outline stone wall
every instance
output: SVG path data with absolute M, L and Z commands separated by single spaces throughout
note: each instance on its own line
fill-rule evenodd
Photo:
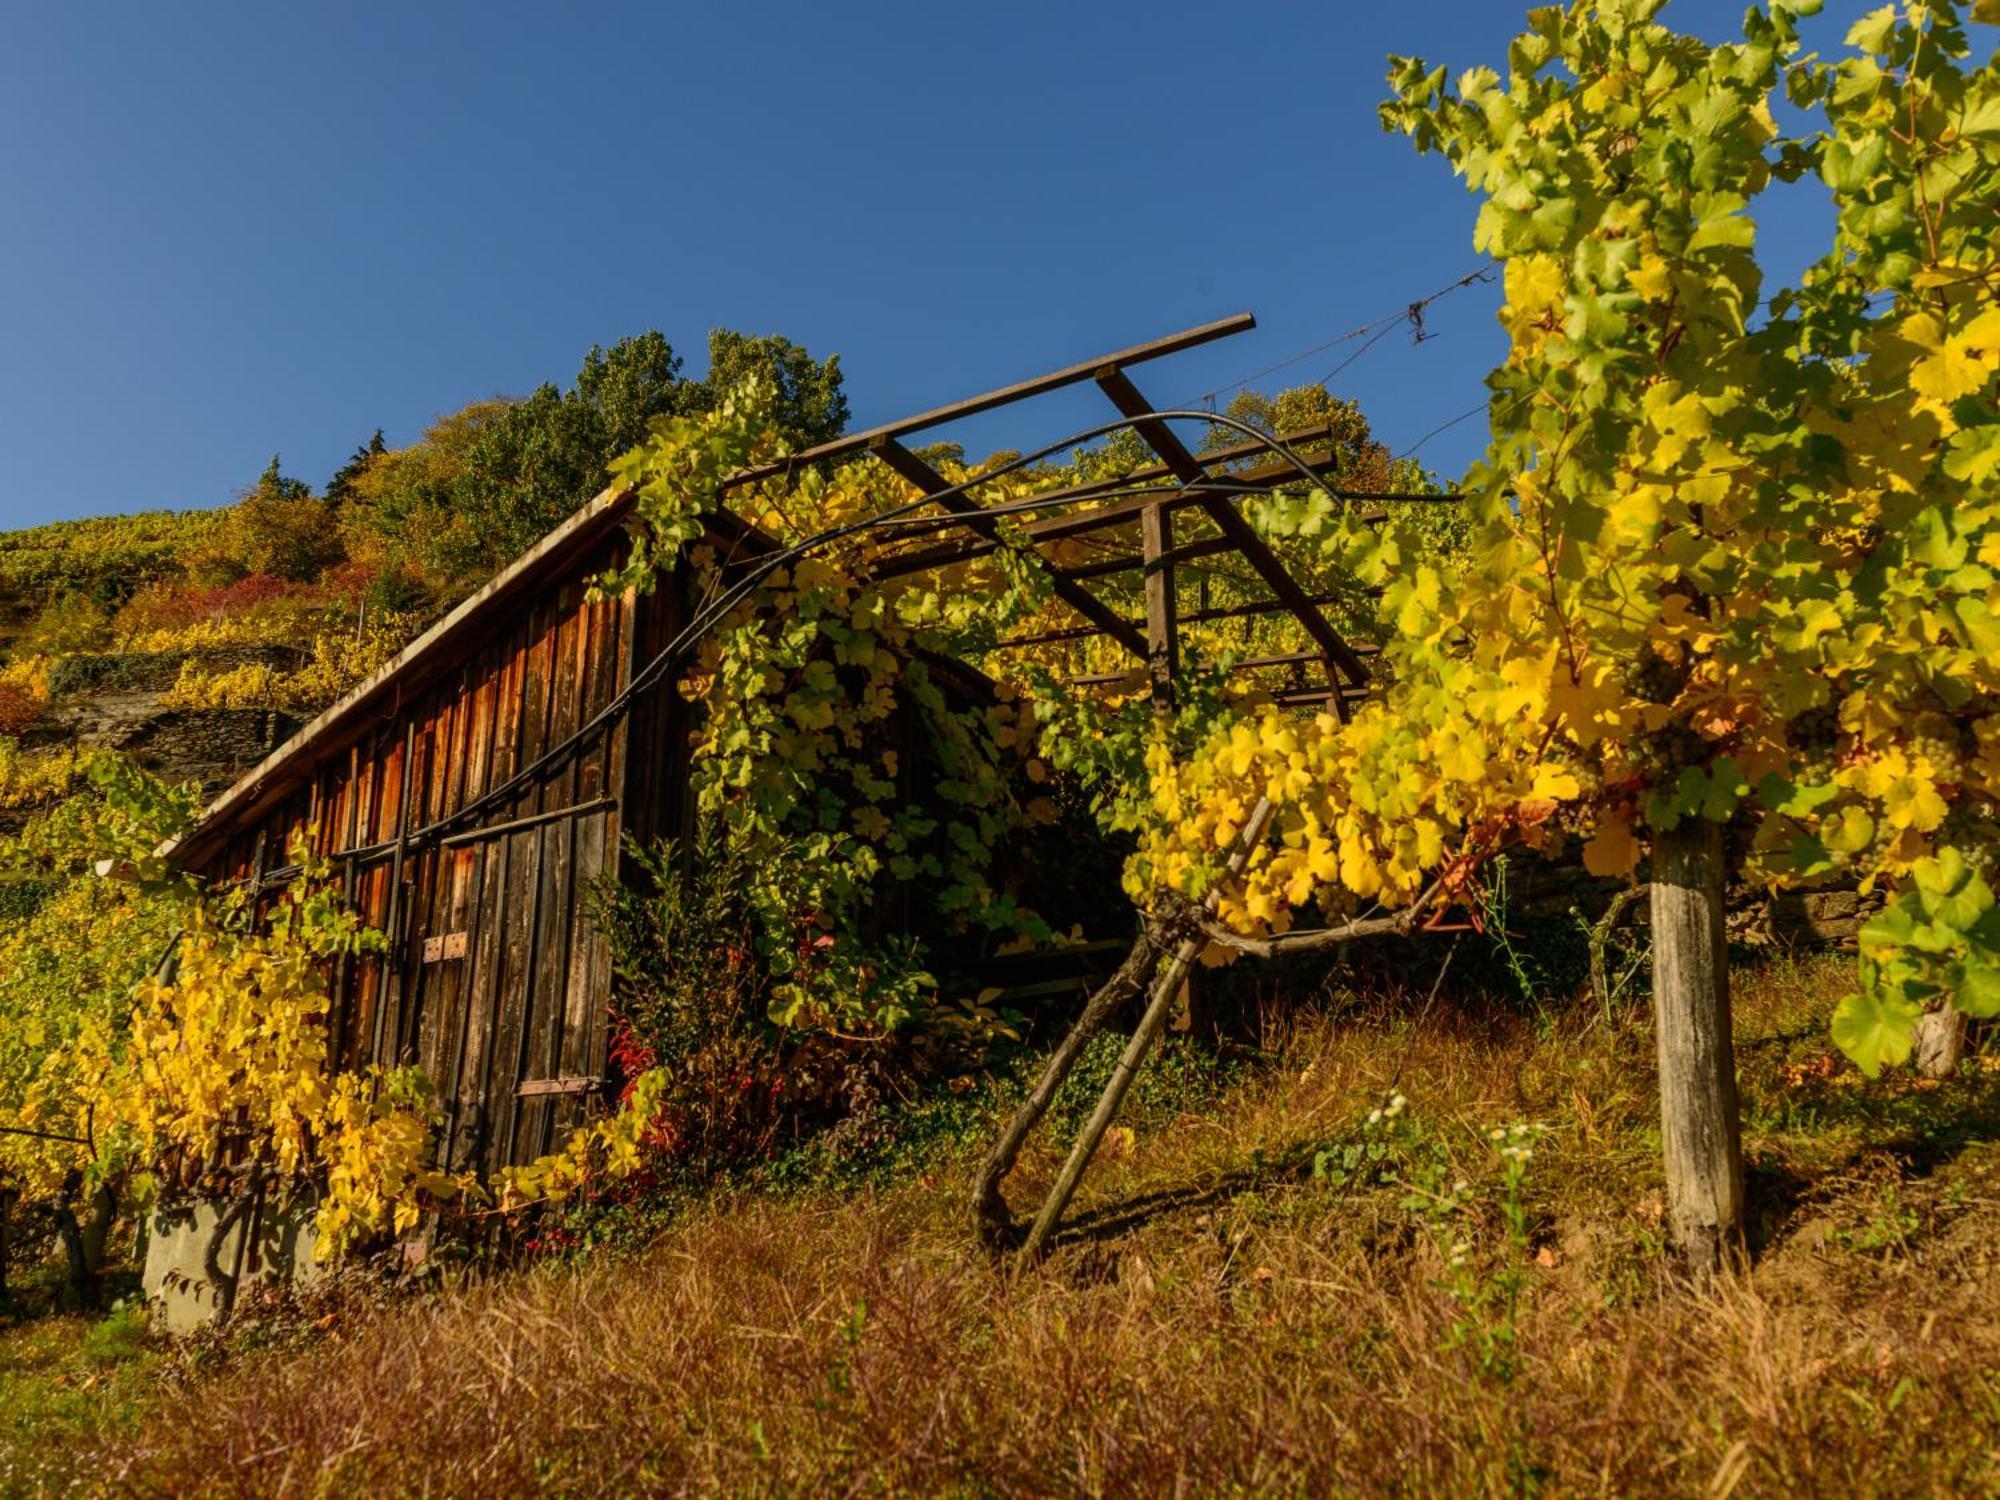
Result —
M 254 647 L 204 651 L 83 655 L 63 659 L 51 676 L 52 703 L 21 737 L 24 748 L 112 748 L 129 754 L 139 763 L 172 781 L 196 780 L 206 797 L 215 795 L 283 742 L 300 724 L 298 717 L 276 709 L 175 709 L 161 707 L 160 698 L 173 685 L 186 661 L 197 659 L 209 670 L 224 671 L 255 663 L 287 671 L 298 665 L 299 653 L 286 647 Z

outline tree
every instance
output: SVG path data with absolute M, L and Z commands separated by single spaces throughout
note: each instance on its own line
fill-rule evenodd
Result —
M 255 486 L 244 493 L 235 510 L 238 523 L 229 546 L 248 573 L 265 573 L 291 580 L 313 580 L 345 555 L 329 503 L 312 495 L 309 485 L 281 473 L 279 457 L 275 454 Z
M 1224 410 L 1226 415 L 1272 436 L 1326 427 L 1338 461 L 1332 474 L 1344 488 L 1386 490 L 1392 486 L 1391 458 L 1387 448 L 1374 438 L 1368 422 L 1355 401 L 1333 396 L 1321 382 L 1282 390 L 1272 397 L 1251 389 L 1239 390 Z M 1244 434 L 1237 428 L 1220 422 L 1210 428 L 1201 447 L 1204 452 L 1242 443 Z
M 844 429 L 849 413 L 837 354 L 816 362 L 804 348 L 779 335 L 753 336 L 718 328 L 709 335 L 710 370 L 681 410 L 687 413 L 712 410 L 723 394 L 754 378 L 768 381 L 774 393 L 773 423 L 786 444 L 797 451 L 836 438 Z
M 378 458 L 387 452 L 383 429 L 378 426 L 367 443 L 360 446 L 331 478 L 323 492 L 328 503 L 338 504 L 350 498 L 354 481 Z
M 795 449 L 835 436 L 847 417 L 837 356 L 822 362 L 782 337 L 753 338 L 720 329 L 711 336 L 712 373 L 702 382 L 682 378 L 682 360 L 656 330 L 589 351 L 571 388 L 546 383 L 521 400 L 481 401 L 437 421 L 415 447 L 381 455 L 348 481 L 344 492 L 361 502 L 346 521 L 356 551 L 389 573 L 413 567 L 441 599 L 466 593 L 604 488 L 612 459 L 644 440 L 652 418 L 710 410 L 729 382 L 760 372 L 777 391 L 776 428 Z

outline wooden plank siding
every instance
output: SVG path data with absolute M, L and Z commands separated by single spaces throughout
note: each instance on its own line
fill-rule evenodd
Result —
M 287 864 L 291 839 L 306 831 L 363 918 L 391 937 L 390 951 L 334 966 L 329 1028 L 334 1057 L 342 1068 L 419 1064 L 435 1083 L 444 1115 L 438 1158 L 451 1168 L 488 1171 L 547 1152 L 603 1098 L 573 1080 L 607 1078 L 611 965 L 607 942 L 591 921 L 587 890 L 618 871 L 626 829 L 650 837 L 683 829 L 691 711 L 668 679 L 651 687 L 570 755 L 456 825 L 433 827 L 493 792 L 602 713 L 679 629 L 686 612 L 677 578 L 648 594 L 589 599 L 589 583 L 628 555 L 627 535 L 618 529 L 567 558 L 503 611 L 489 610 L 489 629 L 442 644 L 456 659 L 425 658 L 423 681 L 370 707 L 368 721 L 283 770 L 289 781 L 238 801 L 224 830 L 206 826 L 198 872 L 220 882 L 250 879 L 261 838 L 266 868 Z M 426 941 L 464 934 L 463 957 L 425 959 Z

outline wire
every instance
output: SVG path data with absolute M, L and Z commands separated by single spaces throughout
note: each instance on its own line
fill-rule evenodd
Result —
M 1434 437 L 1488 410 L 1489 402 L 1483 401 L 1477 405 L 1453 417 L 1427 432 L 1408 448 L 1394 456 L 1398 460 L 1411 457 Z
M 1366 336 L 1388 326 L 1407 321 L 1415 325 L 1418 343 L 1429 337 L 1422 328 L 1422 311 L 1432 303 L 1467 286 L 1490 282 L 1495 267 L 1489 264 L 1468 273 L 1445 286 L 1394 311 L 1381 316 L 1235 381 L 1202 393 L 1182 405 L 1193 406 L 1242 387 L 1353 339 Z
M 1325 385 L 1336 376 L 1362 357 L 1393 329 L 1394 323 L 1383 327 L 1365 342 L 1353 353 L 1342 360 L 1320 378 L 1319 384 Z

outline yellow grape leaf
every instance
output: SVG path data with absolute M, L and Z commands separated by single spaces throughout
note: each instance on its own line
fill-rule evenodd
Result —
M 1896 779 L 1883 797 L 1883 805 L 1892 826 L 1899 828 L 1914 828 L 1920 831 L 1932 831 L 1942 823 L 1949 810 L 1933 784 L 1927 779 L 1913 776 Z
M 1975 355 L 1963 339 L 1950 339 L 1935 353 L 1912 364 L 1909 377 L 1911 388 L 1919 394 L 1944 402 L 1950 402 L 1981 389 L 1990 377 L 1990 362 Z
M 1542 767 L 1537 770 L 1529 797 L 1531 801 L 1543 800 L 1566 801 L 1575 799 L 1580 795 L 1581 786 L 1574 774 L 1558 768 Z
M 1867 847 L 1873 840 L 1875 832 L 1873 819 L 1861 808 L 1850 805 L 1841 811 L 1837 821 L 1830 818 L 1822 827 L 1821 837 L 1828 848 L 1838 853 L 1852 853 Z
M 1656 253 L 1644 253 L 1638 265 L 1627 272 L 1627 279 L 1632 288 L 1649 301 L 1664 301 L 1671 296 L 1673 288 L 1671 268 Z
M 1639 847 L 1628 822 L 1623 819 L 1610 819 L 1603 823 L 1583 848 L 1583 858 L 1586 869 L 1592 876 L 1613 877 L 1629 874 L 1637 863 Z
M 1551 255 L 1535 254 L 1508 260 L 1504 273 L 1505 292 L 1509 310 L 1517 320 L 1536 315 L 1564 301 L 1567 290 L 1567 279 L 1561 262 Z

